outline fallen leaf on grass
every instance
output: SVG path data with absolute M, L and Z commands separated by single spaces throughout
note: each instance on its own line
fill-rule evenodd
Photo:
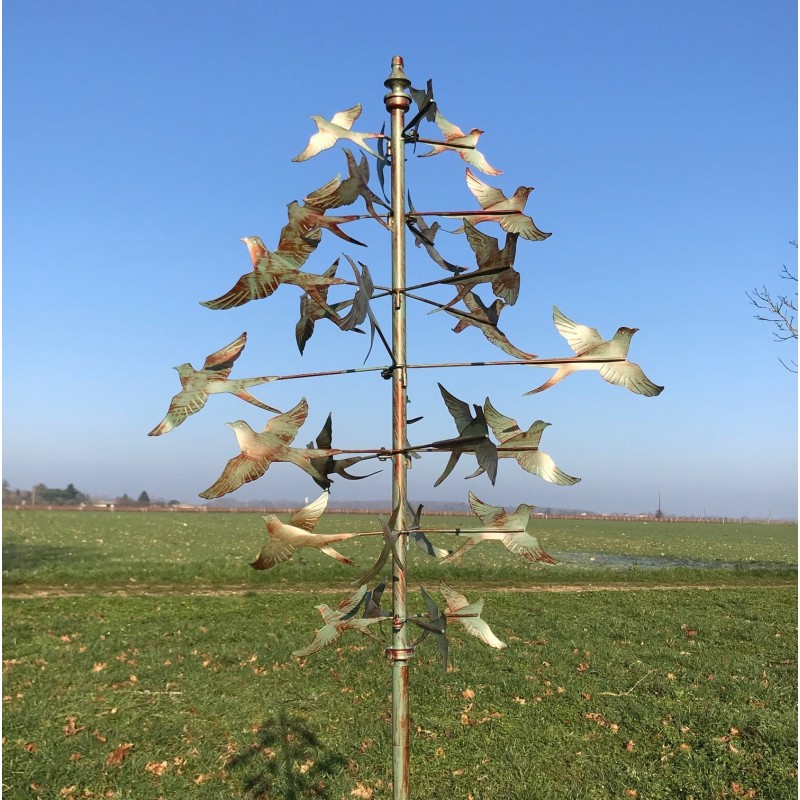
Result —
M 373 793 L 372 789 L 359 782 L 358 781 L 355 788 L 351 791 L 350 795 L 354 797 L 360 798 L 363 800 L 371 800 Z
M 161 762 L 147 762 L 145 766 L 145 770 L 150 773 L 157 777 L 161 777 L 169 766 L 166 760 Z
M 625 749 L 629 752 L 633 752 L 635 751 L 635 747 L 634 742 L 631 740 L 625 744 Z
M 98 662 L 94 664 L 92 668 L 92 672 L 98 673 L 99 672 L 106 668 L 107 664 L 103 662 Z
M 732 794 L 737 797 L 741 797 L 750 800 L 757 797 L 757 792 L 753 787 L 745 790 L 743 786 L 733 781 L 730 785 L 730 789 Z
M 201 774 L 197 776 L 194 780 L 195 784 L 199 785 L 209 780 L 213 777 L 213 773 L 207 773 L 205 774 Z
M 24 750 L 28 752 L 34 753 L 38 751 L 38 747 L 35 742 L 30 742 L 23 745 Z
M 121 765 L 124 760 L 133 748 L 133 743 L 126 743 L 120 745 L 111 752 L 107 757 L 105 761 L 106 765 Z
M 67 723 L 63 729 L 65 736 L 74 736 L 79 732 L 85 729 L 86 726 L 76 726 L 76 721 L 77 717 L 73 716 L 69 716 L 67 719 Z
M 473 690 L 469 689 L 465 689 L 461 694 L 462 698 L 467 699 L 472 699 L 475 697 L 475 693 Z

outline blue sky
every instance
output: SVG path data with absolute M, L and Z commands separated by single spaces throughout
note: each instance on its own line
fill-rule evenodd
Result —
M 464 482 L 476 464 L 467 457 L 436 491 L 432 486 L 447 456 L 427 454 L 409 473 L 410 495 L 418 499 L 464 500 L 470 487 L 485 501 L 638 513 L 662 505 L 668 513 L 795 518 L 797 507 L 797 383 L 777 360 L 795 358 L 792 344 L 775 344 L 769 326 L 754 320 L 744 292 L 764 284 L 781 292 L 781 265 L 796 269 L 797 207 L 797 10 L 792 2 L 652 3 L 459 4 L 458 9 L 407 7 L 394 28 L 387 7 L 359 4 L 236 2 L 4 2 L 3 474 L 13 487 L 74 485 L 93 495 L 139 494 L 194 501 L 239 450 L 226 421 L 244 419 L 260 430 L 269 416 L 233 397 L 212 397 L 204 410 L 164 437 L 147 437 L 180 385 L 172 366 L 188 361 L 199 368 L 207 355 L 247 331 L 249 341 L 232 377 L 287 374 L 362 365 L 366 338 L 320 325 L 301 359 L 293 340 L 300 290 L 284 285 L 272 297 L 224 312 L 198 305 L 225 292 L 251 266 L 240 236 L 257 235 L 274 248 L 289 204 L 346 170 L 340 145 L 304 163 L 291 163 L 315 130 L 309 115 L 329 116 L 360 101 L 365 110 L 353 129 L 376 132 L 386 119 L 383 98 L 392 55 L 401 55 L 415 87 L 432 78 L 440 110 L 452 123 L 484 129 L 480 150 L 503 174 L 485 181 L 509 194 L 519 185 L 536 186 L 526 208 L 550 239 L 519 244 L 520 300 L 502 313 L 501 326 L 512 342 L 543 357 L 571 355 L 552 323 L 552 305 L 609 338 L 620 325 L 638 327 L 629 355 L 665 392 L 647 399 L 608 384 L 595 374 L 577 374 L 538 396 L 522 397 L 551 373 L 526 367 L 411 372 L 409 414 L 425 416 L 410 432 L 417 443 L 456 434 L 435 381 L 469 403 L 491 402 L 526 428 L 537 418 L 550 422 L 540 445 L 565 472 L 583 478 L 574 488 L 549 485 L 503 460 L 494 488 L 485 477 Z M 253 390 L 264 401 L 286 411 L 305 395 L 311 410 L 295 444 L 310 442 L 333 411 L 335 446 L 363 448 L 390 444 L 390 384 L 371 375 L 282 382 Z M 455 336 L 452 319 L 409 304 L 409 362 L 504 359 L 474 329 Z M 416 208 L 474 208 L 461 160 L 451 152 L 420 161 L 409 151 L 407 180 Z M 364 251 L 327 235 L 305 269 L 321 273 L 343 252 L 366 262 L 379 283 L 389 282 L 389 240 L 373 221 L 348 228 L 371 247 Z M 292 465 L 277 465 L 232 496 L 240 500 L 314 497 L 318 487 Z M 390 470 L 362 482 L 335 481 L 332 499 L 389 498 Z M 409 243 L 409 283 L 444 275 Z M 472 264 L 464 237 L 439 234 L 445 258 Z M 367 365 L 387 363 L 377 344 Z M 453 290 L 437 289 L 430 296 L 444 302 Z M 387 308 L 375 303 L 388 331 Z M 496 224 L 480 227 L 498 237 Z

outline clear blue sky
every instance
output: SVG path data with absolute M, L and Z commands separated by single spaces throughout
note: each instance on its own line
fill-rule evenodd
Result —
M 293 341 L 300 291 L 287 285 L 270 298 L 228 311 L 211 311 L 198 304 L 225 292 L 250 266 L 241 236 L 258 235 L 274 248 L 290 201 L 298 200 L 346 168 L 340 145 L 304 163 L 291 163 L 315 129 L 310 117 L 364 104 L 355 130 L 377 131 L 386 118 L 383 98 L 392 55 L 401 54 L 415 87 L 432 77 L 441 112 L 458 126 L 485 130 L 480 149 L 504 174 L 486 181 L 510 195 L 519 184 L 537 187 L 526 208 L 551 239 L 520 243 L 516 264 L 523 276 L 520 301 L 504 311 L 500 325 L 512 342 L 543 357 L 571 354 L 551 322 L 552 305 L 609 337 L 622 325 L 639 328 L 629 354 L 665 392 L 647 399 L 606 383 L 595 374 L 578 374 L 540 395 L 521 396 L 551 374 L 543 369 L 511 368 L 411 372 L 411 412 L 426 418 L 410 430 L 417 443 L 456 434 L 435 382 L 470 403 L 491 401 L 525 428 L 538 418 L 551 422 L 541 446 L 565 472 L 583 478 L 575 487 L 552 486 L 503 461 L 494 488 L 485 477 L 464 481 L 476 464 L 467 457 L 437 491 L 432 486 L 447 456 L 433 454 L 416 463 L 409 476 L 411 497 L 464 500 L 470 487 L 485 501 L 638 513 L 661 505 L 670 513 L 795 517 L 797 508 L 797 381 L 777 360 L 796 358 L 792 344 L 774 344 L 770 327 L 754 320 L 744 292 L 764 284 L 781 292 L 781 265 L 796 269 L 797 207 L 797 8 L 791 1 L 711 3 L 571 2 L 405 6 L 394 31 L 388 6 L 358 3 L 5 1 L 4 9 L 3 474 L 13 487 L 74 485 L 92 495 L 139 495 L 194 501 L 239 450 L 226 421 L 245 419 L 260 430 L 269 416 L 233 397 L 213 397 L 204 410 L 164 437 L 147 437 L 180 385 L 172 366 L 188 361 L 199 368 L 207 355 L 247 330 L 249 339 L 233 378 L 361 366 L 366 338 L 320 326 L 301 359 Z M 274 383 L 254 390 L 264 401 L 286 410 L 306 395 L 311 412 L 295 443 L 306 445 L 332 410 L 336 447 L 390 445 L 389 383 L 368 376 Z M 503 359 L 474 329 L 455 336 L 451 317 L 410 306 L 410 362 Z M 417 208 L 473 208 L 461 160 L 450 152 L 422 161 L 409 152 L 408 184 Z M 342 252 L 367 262 L 379 283 L 389 282 L 389 237 L 367 220 L 349 228 L 372 246 L 362 251 L 328 235 L 305 268 L 320 273 Z M 292 465 L 277 465 L 232 496 L 238 499 L 315 497 L 318 487 Z M 389 497 L 390 471 L 360 483 L 334 482 L 333 499 Z M 431 280 L 444 274 L 411 245 L 409 281 Z M 471 264 L 464 238 L 440 234 L 445 257 Z M 387 362 L 378 345 L 367 364 Z M 388 326 L 387 309 L 376 301 L 376 311 Z

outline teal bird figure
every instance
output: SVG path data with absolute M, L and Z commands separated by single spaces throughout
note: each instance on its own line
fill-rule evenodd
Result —
M 330 474 L 336 474 L 348 480 L 360 480 L 379 473 L 381 469 L 363 476 L 352 475 L 346 472 L 347 468 L 363 460 L 363 456 L 354 456 L 337 460 L 332 456 L 328 455 L 309 459 L 311 466 L 325 477 L 325 482 L 315 480 L 322 489 L 327 489 L 331 486 Z M 315 442 L 310 442 L 307 446 L 309 450 L 315 449 L 324 451 L 332 449 L 332 415 L 330 412 L 325 423 L 317 437 Z
M 325 491 L 314 502 L 292 513 L 288 523 L 284 523 L 274 514 L 262 517 L 266 524 L 268 538 L 255 561 L 249 563 L 252 568 L 258 570 L 266 570 L 290 559 L 297 548 L 313 548 L 343 563 L 355 566 L 354 562 L 335 550 L 331 545 L 361 535 L 369 535 L 364 533 L 313 534 L 313 531 L 319 518 L 326 508 L 330 492 Z
M 460 333 L 469 328 L 473 327 L 480 331 L 489 342 L 514 358 L 522 360 L 535 359 L 536 355 L 523 351 L 511 343 L 504 332 L 498 328 L 499 317 L 506 304 L 498 298 L 489 306 L 485 305 L 477 294 L 465 287 L 469 290 L 463 294 L 463 300 L 468 310 L 468 314 L 457 310 L 447 309 L 447 313 L 456 318 L 458 322 L 452 330 L 456 333 Z
M 533 187 L 520 186 L 509 199 L 498 189 L 491 187 L 479 179 L 467 167 L 466 178 L 468 187 L 478 201 L 483 210 L 491 213 L 470 216 L 470 222 L 474 225 L 487 221 L 496 221 L 507 233 L 515 233 L 525 239 L 539 241 L 547 238 L 552 234 L 541 231 L 535 224 L 532 218 L 522 213 Z
M 230 379 L 229 376 L 234 363 L 240 355 L 246 343 L 246 331 L 229 344 L 207 357 L 202 368 L 196 371 L 188 362 L 174 368 L 179 374 L 182 389 L 172 398 L 165 418 L 147 434 L 157 436 L 166 433 L 181 424 L 185 419 L 203 408 L 211 394 L 230 393 L 260 408 L 278 414 L 282 412 L 256 399 L 248 390 L 251 387 L 268 382 L 273 379 L 269 377 L 261 377 L 246 379 Z
M 485 132 L 475 127 L 466 134 L 457 126 L 451 123 L 437 110 L 433 119 L 445 138 L 445 143 L 433 145 L 431 151 L 420 155 L 419 157 L 430 157 L 448 150 L 455 150 L 464 161 L 486 174 L 496 176 L 503 172 L 491 166 L 483 155 L 476 148 L 480 136 Z
M 494 485 L 497 468 L 497 453 L 495 445 L 488 438 L 488 427 L 482 408 L 478 405 L 473 406 L 475 413 L 474 417 L 468 404 L 449 393 L 441 384 L 437 384 L 447 407 L 455 422 L 459 434 L 457 438 L 432 442 L 430 447 L 450 451 L 450 456 L 443 472 L 433 486 L 438 486 L 449 476 L 462 454 L 468 452 L 474 453 L 480 466 Z
M 311 464 L 312 458 L 338 454 L 338 451 L 316 450 L 294 448 L 290 445 L 308 414 L 307 401 L 303 398 L 294 408 L 269 420 L 261 432 L 254 431 L 247 422 L 240 420 L 227 424 L 234 431 L 241 451 L 239 455 L 229 460 L 221 475 L 214 484 L 199 495 L 210 500 L 230 493 L 246 483 L 260 478 L 273 462 L 290 462 L 301 468 L 317 482 L 328 479 Z
M 507 644 L 503 642 L 494 634 L 489 626 L 481 617 L 484 602 L 482 598 L 470 604 L 465 596 L 456 591 L 442 581 L 440 585 L 440 590 L 448 606 L 443 611 L 448 624 L 454 621 L 459 622 L 469 634 L 475 636 L 488 645 L 496 649 L 506 648 Z
M 362 586 L 348 598 L 346 598 L 335 611 L 325 604 L 319 604 L 314 607 L 320 612 L 325 625 L 316 632 L 311 644 L 291 654 L 298 657 L 306 657 L 336 642 L 345 631 L 357 631 L 366 635 L 372 635 L 368 626 L 384 621 L 382 616 L 359 618 L 351 615 L 363 601 L 366 593 L 366 586 Z
M 553 311 L 553 318 L 557 330 L 567 341 L 577 356 L 576 360 L 559 365 L 551 378 L 540 386 L 526 393 L 528 395 L 540 392 L 554 385 L 576 371 L 596 371 L 609 383 L 623 387 L 634 393 L 649 397 L 656 396 L 662 392 L 664 387 L 654 384 L 644 373 L 638 364 L 627 360 L 627 356 L 633 334 L 637 332 L 638 328 L 620 327 L 610 340 L 604 340 L 597 330 L 577 323 L 565 316 L 555 305 Z
M 347 283 L 339 278 L 303 272 L 300 266 L 321 241 L 321 232 L 318 227 L 306 234 L 291 233 L 292 241 L 302 241 L 308 245 L 295 251 L 306 256 L 302 260 L 279 247 L 277 251 L 268 251 L 260 237 L 247 237 L 241 238 L 248 249 L 253 267 L 252 271 L 241 276 L 231 289 L 219 297 L 200 304 L 214 310 L 223 310 L 240 306 L 252 300 L 263 299 L 273 294 L 281 284 L 296 284 L 333 317 L 337 314 L 328 304 L 323 293 L 330 285 Z M 289 226 L 285 226 L 284 231 L 290 230 Z
M 461 547 L 439 563 L 449 563 L 460 560 L 462 556 L 478 542 L 493 540 L 500 541 L 506 549 L 532 562 L 557 563 L 554 559 L 542 549 L 534 536 L 525 531 L 531 514 L 535 506 L 521 503 L 513 513 L 508 513 L 501 507 L 495 507 L 481 501 L 470 491 L 468 495 L 468 501 L 473 512 L 481 521 L 483 528 L 472 531 L 468 529 L 459 530 L 455 535 L 464 535 L 468 537 Z
M 550 483 L 568 486 L 579 482 L 580 478 L 572 477 L 558 468 L 552 458 L 538 449 L 543 430 L 551 424 L 538 419 L 525 431 L 521 430 L 516 421 L 499 413 L 487 397 L 484 406 L 485 417 L 499 443 L 497 450 L 498 458 L 514 458 L 522 468 Z M 479 468 L 471 477 L 478 475 L 483 471 Z

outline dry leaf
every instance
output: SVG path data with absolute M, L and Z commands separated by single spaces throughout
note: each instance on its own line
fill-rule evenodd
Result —
M 25 751 L 33 753 L 38 751 L 38 747 L 35 742 L 24 743 L 23 747 Z
M 195 784 L 199 785 L 209 780 L 213 777 L 213 773 L 207 773 L 205 774 L 201 774 L 197 776 L 194 780 Z
M 93 672 L 97 673 L 101 671 L 106 668 L 107 664 L 103 662 L 98 662 L 93 665 L 92 670 Z
M 70 755 L 70 759 L 71 761 L 75 761 L 79 760 L 83 757 L 81 753 L 80 753 L 75 752 Z
M 351 791 L 350 795 L 359 798 L 363 800 L 371 800 L 373 794 L 373 790 L 362 783 L 358 782 L 355 788 Z
M 121 765 L 124 760 L 133 748 L 133 743 L 126 743 L 120 745 L 111 752 L 107 757 L 105 761 L 106 765 Z
M 65 736 L 74 736 L 79 732 L 85 729 L 85 726 L 77 727 L 75 723 L 77 718 L 74 716 L 69 716 L 67 719 L 67 723 L 63 729 Z
M 166 770 L 168 766 L 167 760 L 160 762 L 147 762 L 145 766 L 145 770 L 150 773 L 159 778 Z
M 634 742 L 631 740 L 625 744 L 625 749 L 629 752 L 634 752 L 635 748 Z
M 475 693 L 473 690 L 469 689 L 465 689 L 461 694 L 462 698 L 467 699 L 472 699 L 475 697 Z

